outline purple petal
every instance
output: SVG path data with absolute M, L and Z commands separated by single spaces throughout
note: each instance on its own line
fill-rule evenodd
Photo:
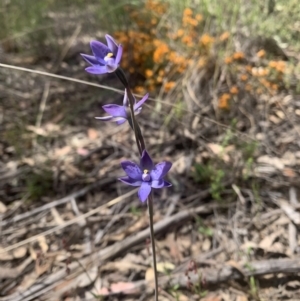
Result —
M 107 69 L 106 66 L 91 66 L 93 67 L 88 67 L 84 69 L 89 73 L 94 74 L 103 74 L 107 73 Z
M 125 108 L 122 106 L 117 105 L 113 104 L 108 104 L 110 105 L 105 105 L 102 107 L 105 111 L 106 112 L 110 115 L 114 117 L 122 117 L 127 119 L 127 116 Z
M 133 179 L 129 177 L 121 177 L 117 179 L 128 185 L 133 186 L 140 186 L 142 183 L 142 181 L 140 181 Z
M 160 188 L 164 187 L 164 180 L 162 179 L 158 179 L 160 180 L 152 180 L 151 185 L 152 188 Z
M 138 191 L 138 195 L 139 199 L 143 202 L 145 202 L 149 195 L 151 191 L 151 187 L 150 182 L 142 182 L 140 189 Z
M 92 65 L 99 65 L 99 61 L 93 56 L 84 54 L 80 54 L 86 62 L 87 62 Z
M 106 45 L 101 42 L 97 41 L 91 41 L 90 45 L 93 53 L 97 60 L 101 59 L 103 60 L 106 56 L 107 54 L 111 52 L 111 51 Z
M 170 187 L 173 185 L 167 181 L 164 180 L 164 187 Z
M 151 171 L 153 167 L 153 162 L 151 158 L 146 150 L 144 150 L 142 154 L 141 160 L 140 161 L 140 165 L 143 171 L 144 170 L 146 170 L 144 169 Z
M 172 164 L 171 162 L 163 161 L 165 162 L 158 163 L 153 169 L 150 173 L 152 180 L 158 180 L 163 178 L 168 172 L 172 166 Z
M 114 55 L 116 58 L 118 50 L 118 46 L 114 39 L 109 35 L 107 33 L 105 36 L 107 43 L 108 47 Z
M 105 121 L 109 121 L 113 119 L 113 116 L 106 116 L 102 117 L 96 117 L 94 118 L 100 120 Z
M 172 184 L 162 179 L 158 179 L 160 180 L 153 180 L 151 184 L 151 187 L 154 188 L 159 188 L 168 187 L 172 186 Z
M 107 63 L 106 68 L 107 66 L 107 71 L 108 73 L 112 73 L 115 72 L 118 67 L 119 66 L 115 63 L 115 59 L 111 59 L 109 63 Z
M 123 48 L 121 44 L 120 46 L 119 44 L 117 53 L 116 58 L 116 64 L 120 65 L 118 64 L 120 63 L 122 56 L 123 52 Z
M 141 181 L 142 179 L 142 172 L 140 168 L 136 163 L 129 161 L 122 161 L 121 164 L 122 168 L 123 168 L 127 175 L 128 176 L 133 179 Z
M 147 99 L 148 99 L 149 93 L 147 93 L 139 102 L 134 105 L 134 109 L 135 111 L 140 108 Z
M 123 118 L 121 119 L 116 121 L 117 124 L 120 125 L 126 122 L 128 120 L 124 118 L 123 120 Z

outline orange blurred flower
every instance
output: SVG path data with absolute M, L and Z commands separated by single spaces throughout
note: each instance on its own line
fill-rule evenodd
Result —
M 235 86 L 233 86 L 232 88 L 231 86 L 230 93 L 235 95 L 238 94 L 239 91 L 237 87 Z
M 248 78 L 249 77 L 245 74 L 242 74 L 240 77 L 240 78 L 242 81 L 246 81 Z
M 146 69 L 145 74 L 146 77 L 149 78 L 153 76 L 153 71 L 149 69 Z
M 183 15 L 186 16 L 190 16 L 194 13 L 193 12 L 190 8 L 185 8 L 183 12 Z
M 262 49 L 256 53 L 257 57 L 261 58 L 265 56 L 266 54 L 265 50 L 263 49 Z
M 268 63 L 269 67 L 273 68 L 276 68 L 277 64 L 277 62 L 275 61 L 269 61 L 269 65 Z
M 192 46 L 193 44 L 193 40 L 191 36 L 183 36 L 181 40 L 182 42 L 188 46 Z
M 178 37 L 182 37 L 184 34 L 184 30 L 182 29 L 178 29 L 177 31 L 177 35 Z
M 232 57 L 228 56 L 230 57 L 225 57 L 225 58 L 224 60 L 226 64 L 231 64 L 233 61 Z
M 268 75 L 269 74 L 269 70 L 265 68 L 261 67 L 253 67 L 252 70 L 252 75 L 255 76 L 259 77 Z
M 221 35 L 219 39 L 221 40 L 219 41 L 224 41 L 228 39 L 230 35 L 230 33 L 226 31 L 227 32 L 225 32 Z
M 200 22 L 203 20 L 203 16 L 200 14 L 196 14 L 195 19 Z
M 279 72 L 284 73 L 286 65 L 287 64 L 283 61 L 278 61 L 277 63 L 276 70 Z
M 221 109 L 228 109 L 229 107 L 229 101 L 231 97 L 230 98 L 230 94 L 226 93 L 222 94 L 219 98 L 218 107 Z
M 242 52 L 235 52 L 233 55 L 233 59 L 236 60 L 240 60 L 245 58 L 245 54 Z
M 213 43 L 214 42 L 214 38 L 207 34 L 204 34 L 200 39 L 200 43 L 205 46 L 207 46 Z
M 145 88 L 141 86 L 136 86 L 134 89 L 135 93 L 142 94 L 146 93 L 145 92 Z
M 173 81 L 169 81 L 171 82 L 166 82 L 164 86 L 164 88 L 165 92 L 169 92 L 171 89 L 175 87 L 176 83 Z
M 201 57 L 198 61 L 197 66 L 200 68 L 204 67 L 206 65 L 207 59 L 203 57 Z

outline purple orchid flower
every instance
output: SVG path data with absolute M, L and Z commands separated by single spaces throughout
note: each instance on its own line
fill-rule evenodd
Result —
M 105 37 L 107 42 L 107 46 L 101 42 L 95 41 L 91 41 L 90 45 L 94 56 L 83 54 L 80 55 L 92 66 L 85 69 L 88 72 L 92 74 L 100 74 L 111 73 L 115 71 L 119 66 L 120 61 L 122 56 L 123 50 L 122 46 L 117 44 L 111 36 L 106 34 Z
M 102 106 L 102 107 L 106 113 L 110 114 L 109 116 L 101 117 L 96 117 L 94 118 L 99 119 L 105 121 L 115 121 L 119 125 L 120 125 L 127 121 L 130 114 L 128 103 L 127 91 L 125 88 L 125 91 L 123 101 L 123 106 L 118 105 L 114 104 L 110 104 Z M 147 93 L 137 104 L 135 97 L 134 107 L 134 111 L 135 115 L 139 114 L 141 112 L 143 103 L 148 99 L 149 94 Z
M 140 165 L 130 161 L 125 161 L 121 162 L 121 165 L 125 172 L 126 172 L 127 176 L 118 179 L 128 185 L 135 186 L 140 186 L 140 189 L 138 191 L 138 196 L 141 201 L 145 202 L 148 197 L 150 193 L 152 188 L 158 188 L 169 187 L 173 185 L 163 179 L 170 169 L 173 163 L 165 161 L 159 163 L 154 166 L 153 162 L 151 158 L 146 150 L 144 150 L 141 157 Z

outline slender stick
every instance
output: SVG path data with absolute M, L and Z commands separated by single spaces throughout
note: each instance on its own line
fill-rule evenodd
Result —
M 150 193 L 150 194 L 147 201 L 148 207 L 149 216 L 149 220 L 150 226 L 149 225 L 150 230 L 150 234 L 152 251 L 153 266 L 154 272 L 155 290 L 155 301 L 158 301 L 158 282 L 157 265 L 156 258 L 155 241 L 153 223 L 153 200 L 152 193 Z

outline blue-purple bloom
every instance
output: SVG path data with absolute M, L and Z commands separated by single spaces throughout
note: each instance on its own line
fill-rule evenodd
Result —
M 150 193 L 152 188 L 160 188 L 173 186 L 171 184 L 163 179 L 170 169 L 173 163 L 165 161 L 159 163 L 154 166 L 153 162 L 151 158 L 146 150 L 144 150 L 141 157 L 140 161 L 140 165 L 130 161 L 124 161 L 120 164 L 128 176 L 119 178 L 123 183 L 133 186 L 140 186 L 140 189 L 138 191 L 138 196 L 141 201 L 145 202 L 148 197 Z
M 119 125 L 124 123 L 130 117 L 130 113 L 129 109 L 128 102 L 127 90 L 125 88 L 125 91 L 123 101 L 123 106 L 118 105 L 114 104 L 110 104 L 102 106 L 102 107 L 106 113 L 110 114 L 109 116 L 101 117 L 96 117 L 94 118 L 99 119 L 105 121 L 114 121 Z M 147 93 L 140 101 L 136 103 L 136 99 L 134 98 L 135 102 L 134 103 L 134 111 L 135 115 L 139 114 L 141 112 L 143 103 L 148 99 L 149 94 Z
M 119 66 L 121 59 L 123 51 L 122 46 L 117 44 L 111 36 L 106 34 L 105 37 L 107 42 L 107 46 L 101 42 L 97 41 L 91 41 L 90 45 L 94 56 L 83 54 L 80 55 L 92 66 L 85 69 L 88 72 L 92 74 L 100 74 L 111 73 L 115 71 Z

